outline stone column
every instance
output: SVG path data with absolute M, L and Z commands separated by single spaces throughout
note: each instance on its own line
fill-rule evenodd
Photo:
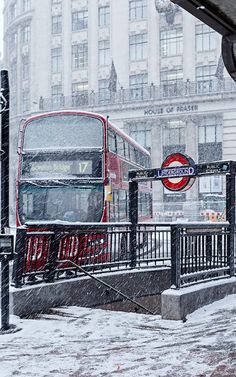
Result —
M 153 81 L 154 85 L 159 85 L 159 71 L 161 70 L 156 68 L 160 66 L 160 60 L 159 54 L 160 56 L 159 50 L 160 52 L 159 40 L 160 42 L 159 31 L 160 33 L 159 27 L 160 23 L 159 22 L 159 15 L 156 11 L 154 2 L 150 1 L 148 1 L 148 47 L 148 70 L 149 86 Z M 155 15 L 154 17 L 152 16 Z
M 160 120 L 154 119 L 153 120 L 151 126 L 152 154 L 152 167 L 154 168 L 158 168 L 161 166 L 162 162 L 162 130 Z M 153 208 L 154 220 L 155 218 L 155 212 L 157 212 L 158 208 L 158 203 L 162 203 L 163 201 L 163 187 L 161 182 L 159 181 L 153 181 Z
M 186 154 L 193 159 L 196 164 L 198 160 L 198 125 L 197 118 L 190 117 L 186 117 Z M 198 204 L 197 205 L 198 199 L 198 179 L 196 178 L 195 182 L 191 188 L 186 192 L 186 203 L 184 204 L 184 208 L 185 216 L 191 220 L 197 220 L 197 215 L 199 211 Z
M 111 59 L 113 59 L 117 74 L 117 90 L 120 90 L 121 86 L 125 88 L 129 87 L 129 70 L 126 68 L 129 67 L 129 38 L 127 37 L 129 34 L 129 2 L 126 0 L 122 0 L 116 1 L 110 1 L 111 13 L 111 23 L 112 27 L 110 29 L 110 49 Z M 91 1 L 94 2 L 94 0 Z
M 184 81 L 188 78 L 192 81 L 196 80 L 195 79 L 195 70 L 192 68 L 195 67 L 195 21 L 196 19 L 190 14 L 186 12 L 183 12 L 183 67 L 185 67 L 184 72 L 185 76 L 187 71 L 187 75 L 188 76 L 184 77 Z
M 72 76 L 71 67 L 72 63 L 71 62 L 71 43 L 67 43 L 72 40 L 70 39 L 72 38 L 71 33 L 72 28 L 71 21 L 71 4 L 68 2 L 63 2 L 62 5 L 63 5 L 62 12 L 64 18 L 64 20 L 66 16 L 66 22 L 63 23 L 63 37 L 62 44 L 63 58 L 64 56 L 63 63 L 62 81 L 63 93 L 65 97 L 65 98 L 70 97 L 69 101 L 65 101 L 65 109 L 67 106 L 71 106 L 71 94 L 72 90 L 71 83 L 71 79 L 67 79 Z
M 236 159 L 236 126 L 235 128 L 236 120 L 236 111 L 230 111 L 223 113 L 223 129 L 222 133 L 223 133 L 222 137 L 223 143 L 222 147 L 223 153 L 222 159 L 225 160 L 231 160 L 235 161 Z
M 91 0 L 89 0 L 88 3 L 89 24 L 88 33 L 88 69 L 89 75 L 88 79 L 89 83 L 89 91 L 94 90 L 96 93 L 98 90 L 98 39 L 99 35 L 98 22 L 98 5 L 97 1 Z

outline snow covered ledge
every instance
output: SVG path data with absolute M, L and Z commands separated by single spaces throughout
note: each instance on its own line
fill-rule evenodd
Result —
M 161 313 L 163 319 L 180 320 L 185 320 L 187 315 L 191 313 L 197 309 L 205 305 L 209 304 L 213 302 L 221 299 L 230 294 L 236 294 L 236 277 L 231 278 L 227 278 L 206 282 L 196 285 L 190 287 L 182 288 L 178 290 L 170 288 L 162 292 L 161 297 Z

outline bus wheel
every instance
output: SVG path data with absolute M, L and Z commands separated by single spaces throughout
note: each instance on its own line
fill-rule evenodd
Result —
M 120 260 L 128 259 L 127 258 L 127 254 L 128 250 L 127 243 L 127 236 L 128 235 L 122 234 L 120 242 Z

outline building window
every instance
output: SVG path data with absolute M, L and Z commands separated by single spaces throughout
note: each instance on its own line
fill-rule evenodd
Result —
M 140 100 L 144 98 L 144 87 L 147 86 L 147 81 L 148 77 L 147 74 L 136 74 L 138 75 L 134 75 L 130 76 L 130 91 L 131 99 L 134 100 Z
M 198 93 L 201 94 L 213 92 L 217 90 L 217 81 L 215 76 L 216 70 L 216 65 L 208 65 L 206 66 L 200 66 L 196 68 L 196 72 L 197 90 Z
M 31 0 L 23 0 L 22 7 L 23 12 L 28 12 L 26 11 L 30 10 L 31 6 Z
M 217 161 L 222 160 L 222 121 L 219 117 L 213 116 L 208 116 L 203 118 L 200 118 L 198 128 L 198 162 L 200 163 L 212 161 Z M 201 177 L 199 184 L 199 193 L 201 198 L 202 194 L 214 192 L 222 192 L 222 179 L 219 177 Z
M 27 25 L 23 27 L 22 30 L 21 34 L 22 38 L 21 38 L 22 40 L 22 44 L 25 44 L 29 42 L 30 38 L 30 27 L 31 26 Z
M 216 49 L 216 32 L 213 30 L 208 26 L 204 24 L 198 24 L 200 25 L 196 25 L 196 37 L 195 35 L 196 41 L 196 50 L 197 52 L 213 50 L 214 49 Z
M 88 82 L 83 82 L 79 83 L 73 83 L 72 86 L 72 106 L 76 106 L 87 105 L 88 103 Z
M 109 101 L 111 96 L 110 92 L 108 88 L 109 84 L 109 80 L 107 79 L 101 79 L 103 80 L 99 80 L 98 85 L 99 83 L 99 102 L 102 103 L 107 102 Z
M 29 103 L 29 90 L 23 90 L 22 93 L 22 111 L 23 113 L 26 112 L 30 110 Z
M 161 55 L 162 57 L 171 56 L 182 54 L 183 50 L 183 33 L 182 28 L 176 28 L 174 29 L 161 31 L 160 35 Z
M 60 15 L 58 16 L 52 16 L 52 21 L 51 30 L 52 34 L 60 34 L 62 31 L 62 16 Z
M 150 125 L 144 122 L 139 122 L 141 123 L 136 123 L 128 125 L 128 134 L 134 139 L 141 145 L 148 150 L 151 151 L 151 129 Z
M 207 116 L 199 119 L 198 130 L 198 162 L 200 163 L 212 161 L 217 161 L 222 160 L 222 119 L 216 116 Z M 222 193 L 222 177 L 218 176 L 211 176 L 209 177 L 199 177 L 199 197 L 204 200 L 205 194 L 214 193 Z
M 61 84 L 57 85 L 52 86 L 51 90 L 52 98 L 52 107 L 53 109 L 58 108 L 62 106 L 63 106 L 64 102 L 64 97 L 62 93 L 62 88 Z
M 142 33 L 144 34 L 138 34 L 131 36 L 130 36 L 129 40 L 130 60 L 133 61 L 146 59 L 147 55 L 147 33 Z
M 72 46 L 72 69 L 74 70 L 78 70 L 87 68 L 88 64 L 88 43 L 86 42 L 82 43 L 80 43 Z
M 221 122 L 217 117 L 213 116 L 208 116 L 210 117 L 205 117 L 201 119 L 199 125 L 198 129 L 199 131 L 199 144 L 212 143 L 220 142 L 222 139 L 222 133 L 221 135 L 222 129 Z
M 183 121 L 179 120 L 172 120 L 167 122 L 167 123 L 164 127 L 164 136 L 163 145 L 166 146 L 173 146 L 178 145 L 178 146 L 186 144 L 185 143 L 185 132 L 186 132 L 185 128 L 185 124 Z
M 110 10 L 109 6 L 105 6 L 103 7 L 99 7 L 98 13 L 99 17 L 99 26 L 108 26 L 110 22 Z
M 23 56 L 22 57 L 22 79 L 24 80 L 28 80 L 29 78 L 29 56 L 27 55 Z
M 72 13 L 72 31 L 77 31 L 85 29 L 89 28 L 88 27 L 88 11 L 86 10 L 84 11 L 77 11 Z
M 109 40 L 101 40 L 103 41 L 99 41 L 98 45 L 99 57 L 99 65 L 109 65 L 110 61 L 110 44 Z
M 136 21 L 144 19 L 148 18 L 147 17 L 147 0 L 130 0 L 129 3 L 129 17 L 130 21 Z
M 62 49 L 63 48 L 59 47 L 51 50 L 51 69 L 52 73 L 60 73 L 62 70 Z
M 163 97 L 170 97 L 182 95 L 183 89 L 183 70 L 181 69 L 175 69 L 173 70 L 162 71 L 161 74 L 161 81 L 160 79 L 162 92 Z
M 207 208 L 205 208 L 209 210 L 212 209 L 217 211 L 222 211 L 222 206 L 224 209 L 225 205 L 225 200 L 223 195 L 216 197 L 212 196 L 212 192 L 214 194 L 222 194 L 222 186 L 223 188 L 222 176 L 208 176 L 204 177 L 199 177 L 199 198 L 202 199 L 207 202 Z M 208 198 L 209 194 L 211 194 L 211 198 Z M 213 205 L 214 208 L 210 207 Z

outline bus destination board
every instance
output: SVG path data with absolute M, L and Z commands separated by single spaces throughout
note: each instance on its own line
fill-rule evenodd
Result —
M 25 164 L 23 171 L 23 176 L 27 176 L 32 178 L 40 176 L 49 175 L 49 174 L 53 176 L 58 175 L 62 176 L 75 175 L 92 175 L 92 160 L 55 160 L 49 161 L 46 160 L 42 161 L 31 161 Z

